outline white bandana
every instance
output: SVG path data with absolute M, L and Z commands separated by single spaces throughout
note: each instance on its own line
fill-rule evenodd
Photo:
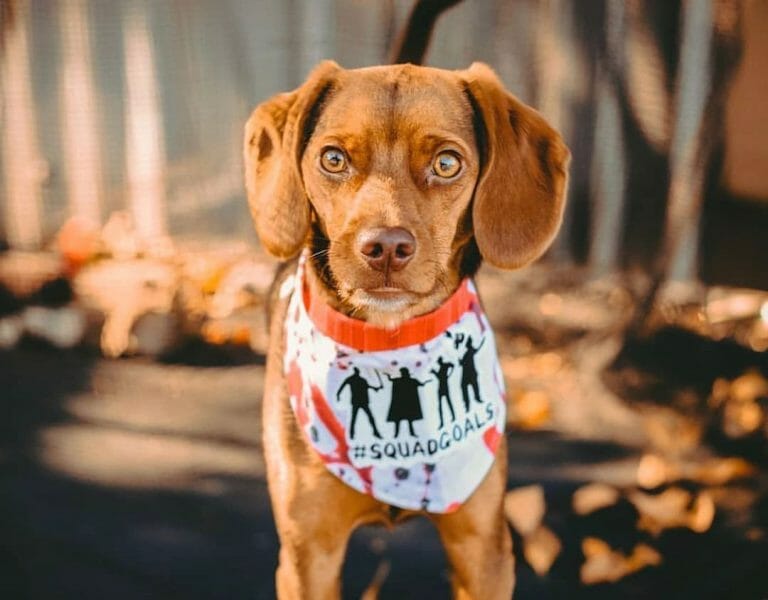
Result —
M 505 422 L 505 391 L 494 338 L 472 282 L 466 279 L 447 302 L 432 313 L 406 321 L 394 332 L 347 317 L 310 298 L 304 284 L 304 265 L 306 258 L 302 256 L 295 278 L 285 324 L 286 346 L 284 365 L 292 408 L 300 427 L 328 469 L 352 488 L 393 506 L 436 513 L 454 512 L 473 493 L 492 465 Z M 281 291 L 291 293 L 290 286 Z

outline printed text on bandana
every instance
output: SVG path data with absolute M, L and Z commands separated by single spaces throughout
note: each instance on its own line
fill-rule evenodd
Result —
M 391 441 L 376 441 L 366 444 L 356 444 L 352 442 L 350 449 L 350 455 L 354 462 L 361 463 L 366 461 L 370 463 L 389 460 L 401 462 L 407 459 L 418 459 L 428 462 L 440 453 L 450 451 L 451 447 L 460 443 L 474 435 L 482 435 L 484 429 L 495 421 L 495 407 L 490 404 L 486 404 L 483 413 L 478 412 L 460 422 L 454 423 L 447 427 L 436 436 L 423 439 L 411 439 Z

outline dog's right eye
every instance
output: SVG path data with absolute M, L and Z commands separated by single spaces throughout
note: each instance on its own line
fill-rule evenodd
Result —
M 443 151 L 438 154 L 433 163 L 433 172 L 438 176 L 445 179 L 450 179 L 457 175 L 461 169 L 461 161 L 455 153 L 450 151 Z
M 320 159 L 321 167 L 327 172 L 334 174 L 342 172 L 347 169 L 347 162 L 346 157 L 343 151 L 337 148 L 332 147 L 328 147 L 323 150 Z

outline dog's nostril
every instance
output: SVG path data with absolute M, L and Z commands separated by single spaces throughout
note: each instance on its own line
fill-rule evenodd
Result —
M 408 258 L 413 255 L 415 249 L 413 244 L 407 243 L 401 243 L 397 245 L 395 253 L 396 257 L 402 259 Z
M 358 239 L 358 248 L 371 268 L 381 271 L 399 270 L 405 267 L 416 252 L 416 241 L 412 234 L 404 228 L 392 227 L 383 227 L 367 230 L 361 233 Z
M 366 257 L 374 259 L 381 257 L 384 251 L 382 244 L 375 242 L 367 242 L 362 246 L 361 251 Z

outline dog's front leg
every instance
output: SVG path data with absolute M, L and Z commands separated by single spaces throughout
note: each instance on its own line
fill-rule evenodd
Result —
M 319 471 L 312 467 L 298 467 L 284 482 L 294 489 L 286 495 L 277 493 L 273 505 L 281 546 L 276 581 L 278 599 L 283 600 L 322 600 L 339 599 L 341 590 L 340 575 L 349 537 L 358 525 L 371 519 L 370 515 L 375 506 L 368 498 L 347 487 L 324 469 Z
M 452 571 L 452 581 L 454 596 L 457 600 L 509 600 L 512 596 L 515 582 L 511 535 L 503 514 L 503 502 L 506 478 L 506 442 L 501 442 L 494 465 L 481 485 L 457 512 L 443 515 L 434 515 L 432 519 L 439 531 Z
M 274 506 L 281 545 L 276 579 L 277 597 L 281 600 L 302 600 L 306 599 L 333 600 L 340 598 L 341 592 L 341 570 L 349 537 L 355 523 L 344 523 L 335 518 L 325 521 L 313 514 L 325 510 L 329 512 L 335 511 L 333 506 L 322 506 L 323 499 L 318 499 L 315 506 L 300 508 L 303 502 L 294 503 L 294 511 L 306 510 L 303 518 L 297 514 L 292 516 L 290 507 L 279 508 Z
M 263 412 L 263 441 L 267 466 L 267 477 L 274 516 L 281 545 L 276 579 L 277 595 L 280 600 L 327 600 L 340 598 L 340 575 L 349 537 L 355 528 L 362 523 L 376 520 L 384 515 L 383 509 L 371 498 L 353 490 L 330 473 L 305 440 L 290 409 L 285 381 L 280 366 L 281 345 L 275 343 L 268 363 Z

